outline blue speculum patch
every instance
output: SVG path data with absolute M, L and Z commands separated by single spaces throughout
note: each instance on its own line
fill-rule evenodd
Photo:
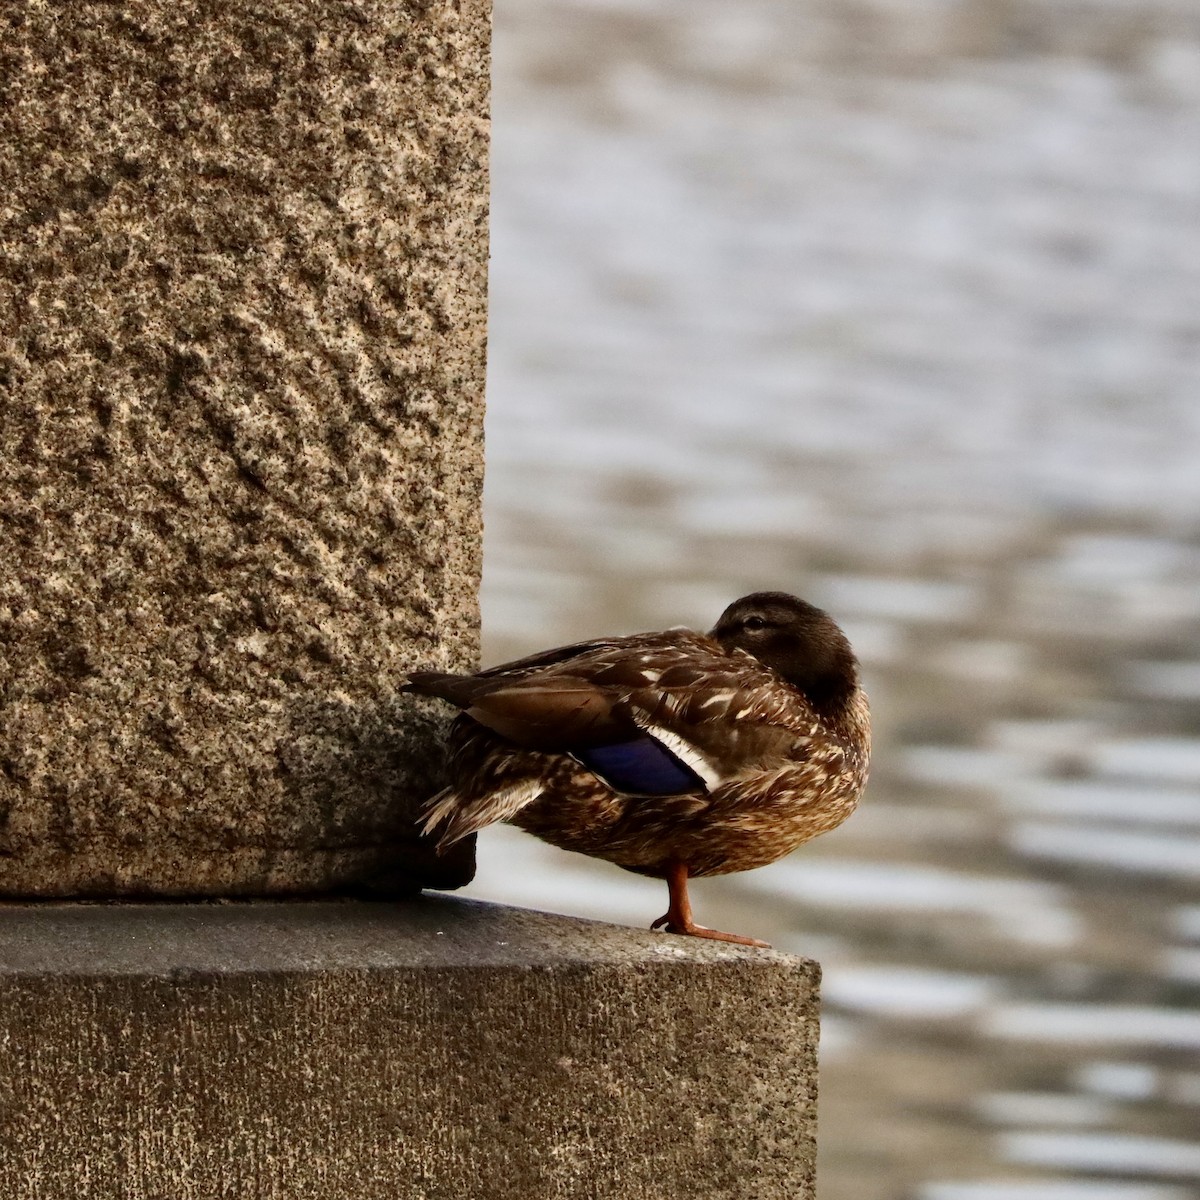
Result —
M 575 758 L 616 791 L 631 794 L 663 795 L 702 791 L 705 786 L 700 776 L 656 740 L 647 735 L 629 741 L 586 749 L 575 753 Z

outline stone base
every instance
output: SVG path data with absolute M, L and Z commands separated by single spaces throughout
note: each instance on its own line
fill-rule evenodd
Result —
M 0 1177 L 8 1200 L 254 1197 L 258 1200 L 539 1200 L 545 1198 L 802 1200 L 813 1195 L 818 965 L 784 955 L 443 898 L 423 898 L 399 904 L 347 902 L 0 906 Z
M 334 892 L 379 893 L 392 897 L 417 894 L 422 887 L 453 890 L 471 881 L 475 870 L 475 836 L 462 840 L 442 856 L 435 853 L 430 842 L 412 833 L 397 840 L 378 839 L 373 844 L 323 848 L 235 845 L 207 854 L 200 854 L 186 842 L 131 846 L 103 839 L 75 852 L 44 846 L 19 857 L 0 857 L 0 897 L 11 895 L 26 898 L 124 899 L 260 896 L 267 894 L 299 895 Z

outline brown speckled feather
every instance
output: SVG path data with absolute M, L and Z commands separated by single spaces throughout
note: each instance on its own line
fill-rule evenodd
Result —
M 414 675 L 410 689 L 449 699 L 465 710 L 451 727 L 449 767 L 454 784 L 430 803 L 427 828 L 440 830 L 443 846 L 496 821 L 508 821 L 559 847 L 602 858 L 639 873 L 662 877 L 671 862 L 684 862 L 693 876 L 743 871 L 777 860 L 805 841 L 838 825 L 854 809 L 866 779 L 870 749 L 867 700 L 856 684 L 838 704 L 821 705 L 748 651 L 688 629 L 579 643 L 503 665 L 472 677 Z M 676 794 L 631 794 L 617 791 L 574 757 L 570 751 L 649 734 L 696 774 L 696 784 Z

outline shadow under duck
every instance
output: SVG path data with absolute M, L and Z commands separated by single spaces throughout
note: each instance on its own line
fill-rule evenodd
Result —
M 844 633 L 824 611 L 783 592 L 759 592 L 731 603 L 709 634 L 683 629 L 593 640 L 553 649 L 471 675 L 414 672 L 403 690 L 444 699 L 463 710 L 450 729 L 448 766 L 452 784 L 429 802 L 425 830 L 438 835 L 439 850 L 494 822 L 505 820 L 561 848 L 597 857 L 668 883 L 670 908 L 650 928 L 752 945 L 767 943 L 695 925 L 687 892 L 688 878 L 730 873 L 767 865 L 842 822 L 854 810 L 867 778 L 870 742 L 868 703 L 858 681 L 858 664 Z

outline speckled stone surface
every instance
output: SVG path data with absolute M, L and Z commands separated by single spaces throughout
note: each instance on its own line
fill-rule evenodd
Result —
M 485 321 L 489 6 L 481 0 L 156 0 L 70 5 L 18 1 L 4 6 L 0 61 L 0 893 L 33 895 L 252 892 L 321 888 L 391 864 L 402 881 L 464 882 L 472 861 L 436 862 L 411 831 L 414 806 L 435 783 L 434 715 L 394 694 L 408 666 L 470 666 L 477 652 Z
M 144 1200 L 252 1196 L 267 1200 L 656 1200 L 812 1200 L 819 966 L 787 955 L 428 896 L 400 905 L 337 903 L 109 906 L 0 906 L 0 1167 L 7 1200 L 85 1195 Z

